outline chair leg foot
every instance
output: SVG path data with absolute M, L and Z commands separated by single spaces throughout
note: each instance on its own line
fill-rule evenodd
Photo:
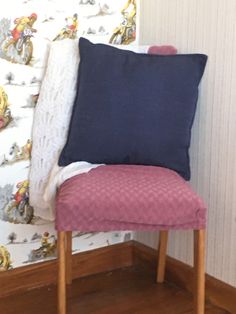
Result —
M 66 281 L 67 285 L 70 285 L 72 282 L 72 233 L 71 231 L 67 231 L 66 234 Z
M 204 314 L 205 312 L 205 230 L 194 230 L 194 314 Z
M 160 232 L 159 246 L 158 253 L 158 260 L 157 273 L 157 277 L 156 279 L 157 283 L 163 283 L 164 281 L 165 274 L 166 256 L 167 247 L 168 237 L 168 232 L 167 230 L 163 230 L 161 231 Z
M 66 232 L 62 231 L 61 231 L 59 232 L 58 233 L 58 240 L 57 244 L 58 248 L 58 314 L 66 314 Z

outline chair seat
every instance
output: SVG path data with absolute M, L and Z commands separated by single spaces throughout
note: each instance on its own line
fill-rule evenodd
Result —
M 75 230 L 86 231 L 135 230 L 202 229 L 205 228 L 206 220 L 206 208 L 203 202 L 186 181 L 173 171 L 165 168 L 153 166 L 125 165 L 105 165 L 91 170 L 90 172 L 78 175 L 64 182 L 58 190 L 56 202 L 56 228 L 60 231 L 71 231 Z

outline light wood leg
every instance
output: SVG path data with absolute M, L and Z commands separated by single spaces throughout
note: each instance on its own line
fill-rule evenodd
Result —
M 66 314 L 66 232 L 62 231 L 64 232 L 58 232 L 58 244 L 57 242 L 58 248 L 58 314 Z
M 157 279 L 156 279 L 158 283 L 162 283 L 164 282 L 165 272 L 166 256 L 168 237 L 168 231 L 166 230 L 162 230 L 164 231 L 160 231 L 159 247 L 158 252 L 159 256 L 158 257 L 157 276 Z
M 66 281 L 67 285 L 70 285 L 72 282 L 72 233 L 73 232 L 70 231 L 66 232 Z
M 194 230 L 194 314 L 204 314 L 205 312 L 205 230 Z

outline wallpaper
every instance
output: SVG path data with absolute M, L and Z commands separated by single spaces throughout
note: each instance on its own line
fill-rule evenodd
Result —
M 191 183 L 193 187 L 204 199 L 208 207 L 208 211 L 206 272 L 212 276 L 236 287 L 236 157 L 236 87 L 236 0 L 223 1 L 219 0 L 174 0 L 168 1 L 158 0 L 140 1 L 140 44 L 157 43 L 161 45 L 170 43 L 176 47 L 180 53 L 204 53 L 208 55 L 207 67 L 201 84 L 196 115 L 192 132 L 192 140 L 190 152 L 192 178 Z M 170 233 L 168 254 L 177 259 L 192 264 L 192 232 L 174 232 Z M 137 240 L 156 245 L 156 236 L 141 233 L 137 236 Z
M 53 224 L 34 215 L 34 209 L 29 202 L 29 183 L 28 179 L 32 146 L 31 131 L 34 111 L 37 101 L 46 65 L 49 46 L 50 42 L 67 38 L 76 38 L 83 36 L 94 42 L 121 44 L 125 45 L 135 43 L 136 39 L 136 0 L 108 0 L 104 1 L 92 0 L 10 0 L 0 9 L 0 271 L 5 271 L 20 266 L 56 257 L 56 234 Z M 129 232 L 83 233 L 79 232 L 73 232 L 73 251 L 78 252 L 129 240 L 133 235 Z

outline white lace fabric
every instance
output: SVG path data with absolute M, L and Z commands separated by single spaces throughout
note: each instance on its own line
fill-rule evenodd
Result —
M 73 103 L 76 93 L 77 74 L 79 62 L 78 41 L 66 39 L 62 41 L 53 42 L 49 53 L 47 69 L 43 80 L 37 105 L 35 110 L 32 134 L 33 143 L 30 176 L 30 202 L 35 211 L 35 215 L 45 219 L 54 220 L 54 215 L 53 211 L 49 206 L 47 201 L 45 201 L 43 196 L 52 169 L 57 163 L 59 155 L 66 141 L 68 128 L 70 120 Z

